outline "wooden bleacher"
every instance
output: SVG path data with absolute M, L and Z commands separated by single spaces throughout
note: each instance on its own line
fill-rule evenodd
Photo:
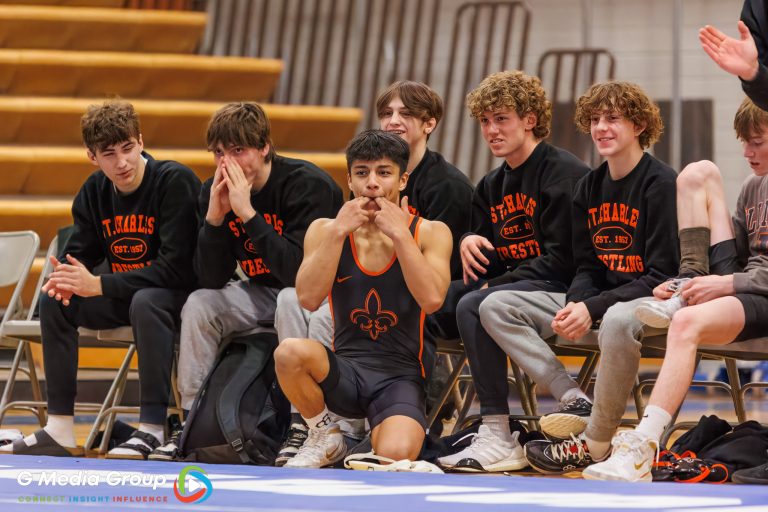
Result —
M 205 150 L 204 134 L 209 118 L 224 102 L 242 100 L 263 101 L 274 94 L 284 63 L 273 59 L 201 56 L 194 53 L 202 37 L 206 21 L 206 13 L 122 8 L 124 0 L 0 0 L 0 120 L 0 230 L 34 229 L 41 237 L 41 247 L 46 247 L 58 228 L 71 223 L 71 200 L 87 176 L 95 170 L 86 157 L 80 138 L 79 119 L 89 104 L 117 95 L 133 102 L 140 116 L 145 147 L 155 158 L 177 160 L 191 167 L 202 180 L 212 176 L 214 169 L 213 156 Z M 355 133 L 362 115 L 359 109 L 265 104 L 265 109 L 271 120 L 273 140 L 281 155 L 308 159 L 328 171 L 342 187 L 346 187 L 346 165 L 342 149 Z M 42 266 L 42 256 L 36 260 L 24 294 L 27 304 Z M 6 290 L 0 290 L 0 307 L 7 303 Z
M 86 97 L 119 96 L 129 98 L 189 100 L 204 98 L 209 101 L 234 101 L 246 98 L 261 101 L 269 98 L 279 79 L 283 66 L 280 60 L 176 54 L 154 54 L 51 50 L 24 50 L 0 49 L 0 94 L 18 96 L 53 96 Z
M 4 5 L 0 12 L 0 48 L 30 49 L 91 50 L 138 52 L 192 53 L 196 50 L 206 24 L 206 13 L 194 12 L 137 10 L 122 10 L 118 13 L 114 8 L 101 8 L 37 5 Z
M 77 98 L 0 96 L 0 144 L 59 145 L 82 145 L 79 121 L 87 106 L 104 100 L 100 98 L 81 99 Z M 360 110 L 352 108 L 263 104 L 264 109 L 270 119 L 273 142 L 278 150 L 311 151 L 340 151 L 355 134 L 360 118 Z M 131 100 L 140 116 L 142 133 L 146 148 L 204 148 L 207 124 L 212 114 L 223 105 L 219 102 L 197 101 Z

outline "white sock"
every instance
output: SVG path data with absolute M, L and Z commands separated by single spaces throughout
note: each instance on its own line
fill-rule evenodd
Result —
M 502 440 L 508 442 L 512 442 L 512 437 L 509 425 L 509 419 L 508 415 L 502 414 L 497 415 L 482 415 L 482 423 L 487 426 L 492 433 Z
M 657 406 L 650 405 L 645 408 L 644 414 L 640 422 L 636 428 L 636 431 L 640 432 L 657 442 L 658 442 L 666 426 L 670 424 L 671 420 L 671 415 L 663 409 Z
M 611 445 L 610 441 L 602 442 L 591 439 L 585 436 L 587 447 L 590 455 L 594 461 L 600 461 L 606 458 L 610 449 Z
M 43 428 L 56 442 L 62 446 L 72 448 L 76 447 L 76 441 L 74 435 L 74 416 L 54 415 L 49 415 L 47 425 Z M 38 441 L 33 433 L 23 439 L 28 446 L 34 446 Z M 0 447 L 0 451 L 8 452 L 12 452 L 12 444 L 8 444 Z
M 586 394 L 578 387 L 573 387 L 564 392 L 558 400 L 561 404 L 564 404 L 578 398 L 582 398 L 586 400 L 591 403 L 592 402 Z
M 138 430 L 152 435 L 157 438 L 161 445 L 165 442 L 164 427 L 163 425 L 148 424 L 142 423 L 139 426 Z M 113 455 L 132 455 L 136 453 L 136 451 L 128 448 L 113 448 L 109 453 Z M 132 445 L 144 445 L 150 447 L 143 440 L 131 437 L 126 443 Z
M 327 407 L 324 407 L 322 411 L 318 415 L 311 417 L 307 418 L 302 416 L 310 429 L 317 429 L 324 430 L 336 425 L 331 419 L 329 411 Z
M 49 415 L 47 424 L 44 429 L 56 442 L 62 446 L 69 447 L 76 447 L 76 442 L 74 434 L 74 416 L 58 415 Z

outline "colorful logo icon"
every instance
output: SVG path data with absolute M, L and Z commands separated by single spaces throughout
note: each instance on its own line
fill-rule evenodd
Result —
M 213 490 L 213 486 L 206 473 L 203 469 L 197 466 L 187 466 L 183 468 L 178 477 L 174 482 L 173 490 L 176 498 L 183 503 L 200 503 L 209 498 Z

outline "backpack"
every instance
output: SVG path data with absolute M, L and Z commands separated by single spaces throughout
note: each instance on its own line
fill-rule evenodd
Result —
M 231 339 L 219 352 L 216 362 L 204 382 L 196 398 L 184 427 L 179 446 L 182 460 L 209 463 L 272 465 L 289 426 L 290 416 L 290 405 L 277 384 L 274 366 L 273 353 L 278 343 L 276 334 L 261 332 Z

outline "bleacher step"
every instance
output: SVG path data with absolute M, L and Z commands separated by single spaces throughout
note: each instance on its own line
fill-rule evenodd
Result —
M 38 6 L 42 5 L 57 6 L 82 7 L 122 8 L 126 0 L 0 0 L 0 5 L 34 5 Z
M 0 175 L 4 177 L 0 183 L 0 195 L 23 195 L 74 196 L 84 181 L 96 168 L 88 161 L 84 147 L 0 146 Z M 154 158 L 164 160 L 176 160 L 192 168 L 202 181 L 212 176 L 215 170 L 213 155 L 206 150 L 188 149 L 158 149 L 146 147 Z M 336 181 L 342 189 L 346 191 L 346 162 L 343 153 L 301 153 L 280 151 L 284 156 L 309 160 L 328 172 Z
M 204 32 L 207 16 L 202 12 L 133 9 L 123 9 L 118 12 L 111 8 L 56 6 L 35 5 L 4 5 L 0 11 L 0 47 L 20 49 L 53 49 L 107 51 L 161 52 L 168 53 L 192 53 L 196 50 Z
M 270 97 L 276 85 L 283 67 L 280 60 L 236 57 L 219 57 L 177 54 L 149 54 L 122 52 L 85 52 L 54 50 L 18 50 L 0 49 L 0 94 L 22 96 L 61 96 L 84 97 L 116 96 L 151 99 L 222 101 L 249 100 L 262 101 Z
M 100 103 L 102 99 L 81 99 L 30 97 L 0 97 L 0 144 L 69 145 L 78 146 L 82 145 L 79 120 L 89 104 Z M 354 108 L 263 104 L 264 108 L 271 122 L 272 136 L 277 151 L 340 151 L 354 135 L 361 118 L 361 110 Z M 223 105 L 219 102 L 143 100 L 131 100 L 140 116 L 144 141 L 147 147 L 193 148 L 197 149 L 204 145 L 206 128 L 211 115 Z

